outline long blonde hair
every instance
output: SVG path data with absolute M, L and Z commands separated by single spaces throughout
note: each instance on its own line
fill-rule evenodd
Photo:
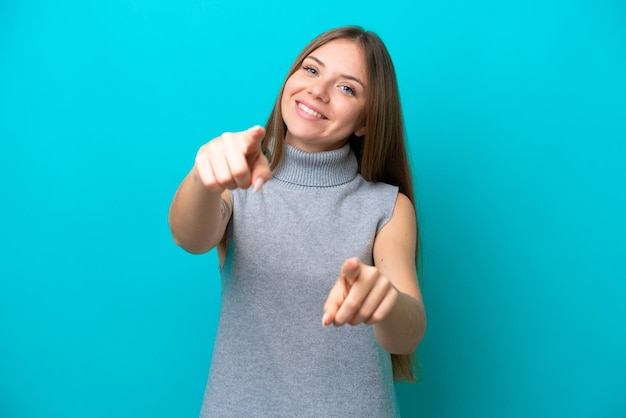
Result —
M 354 41 L 361 47 L 365 57 L 368 84 L 365 112 L 365 135 L 361 137 L 351 136 L 349 142 L 359 162 L 359 172 L 364 179 L 371 182 L 382 182 L 399 187 L 399 191 L 407 196 L 415 206 L 412 178 L 405 145 L 403 119 L 395 71 L 391 58 L 383 42 L 375 33 L 367 31 L 357 26 L 346 26 L 327 31 L 314 39 L 302 50 L 291 67 L 285 80 L 300 68 L 305 58 L 322 45 L 337 39 L 346 39 Z M 283 145 L 287 129 L 282 117 L 281 103 L 284 87 L 284 82 L 266 125 L 266 135 L 262 144 L 263 149 L 269 152 L 272 169 L 276 167 L 283 155 Z M 394 377 L 396 381 L 415 381 L 414 362 L 414 355 L 401 355 L 391 354 Z

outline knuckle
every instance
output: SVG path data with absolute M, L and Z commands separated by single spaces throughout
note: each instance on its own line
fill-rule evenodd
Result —
M 202 163 L 208 159 L 209 144 L 205 144 L 199 148 L 196 154 L 195 160 L 196 164 Z
M 246 167 L 233 167 L 235 168 L 231 168 L 231 170 L 233 177 L 240 179 L 245 178 L 249 173 L 249 172 Z
M 345 308 L 349 310 L 350 311 L 352 311 L 356 309 L 358 305 L 357 302 L 352 299 L 347 299 L 344 303 Z
M 386 316 L 385 313 L 377 311 L 372 314 L 368 322 L 374 324 L 372 323 L 377 323 L 382 321 L 385 317 Z
M 392 286 L 389 280 L 383 279 L 384 280 L 380 280 L 380 286 L 382 291 L 386 293 L 390 290 Z
M 388 292 L 390 296 L 390 302 L 391 306 L 394 306 L 396 303 L 399 297 L 399 291 L 394 287 L 390 284 L 390 288 Z
M 362 273 L 360 278 L 369 283 L 375 283 L 379 277 L 379 273 L 377 269 L 366 269 L 368 270 L 363 270 L 363 273 Z
M 221 192 L 224 188 L 218 183 L 214 180 L 210 179 L 203 179 L 201 178 L 202 185 L 207 189 L 214 192 Z
M 231 179 L 232 178 L 229 172 L 216 172 L 215 175 L 216 181 L 221 184 L 224 183 L 228 183 Z
M 216 175 L 216 182 L 221 186 L 224 188 L 232 189 L 233 187 L 233 183 L 232 178 L 230 175 L 224 174 L 218 174 L 220 175 Z
M 355 326 L 360 324 L 362 321 L 360 317 L 354 317 L 348 322 L 351 326 Z

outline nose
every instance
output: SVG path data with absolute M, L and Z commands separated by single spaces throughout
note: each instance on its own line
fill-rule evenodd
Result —
M 309 87 L 308 92 L 311 95 L 316 99 L 321 101 L 326 104 L 329 100 L 329 93 L 328 91 L 329 87 L 329 83 L 323 80 L 314 80 Z

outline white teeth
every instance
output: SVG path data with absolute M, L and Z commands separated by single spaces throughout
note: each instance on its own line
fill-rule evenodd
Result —
M 299 103 L 298 102 L 298 107 L 305 112 L 313 116 L 315 116 L 321 119 L 325 119 L 324 115 L 321 114 L 309 108 L 303 104 Z

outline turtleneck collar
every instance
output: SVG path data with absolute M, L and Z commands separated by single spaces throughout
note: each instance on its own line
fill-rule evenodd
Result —
M 295 185 L 315 187 L 327 187 L 341 185 L 354 179 L 358 172 L 358 163 L 349 143 L 336 150 L 320 152 L 306 152 L 284 142 L 284 149 L 282 158 L 278 165 L 273 171 L 272 176 L 277 179 Z

